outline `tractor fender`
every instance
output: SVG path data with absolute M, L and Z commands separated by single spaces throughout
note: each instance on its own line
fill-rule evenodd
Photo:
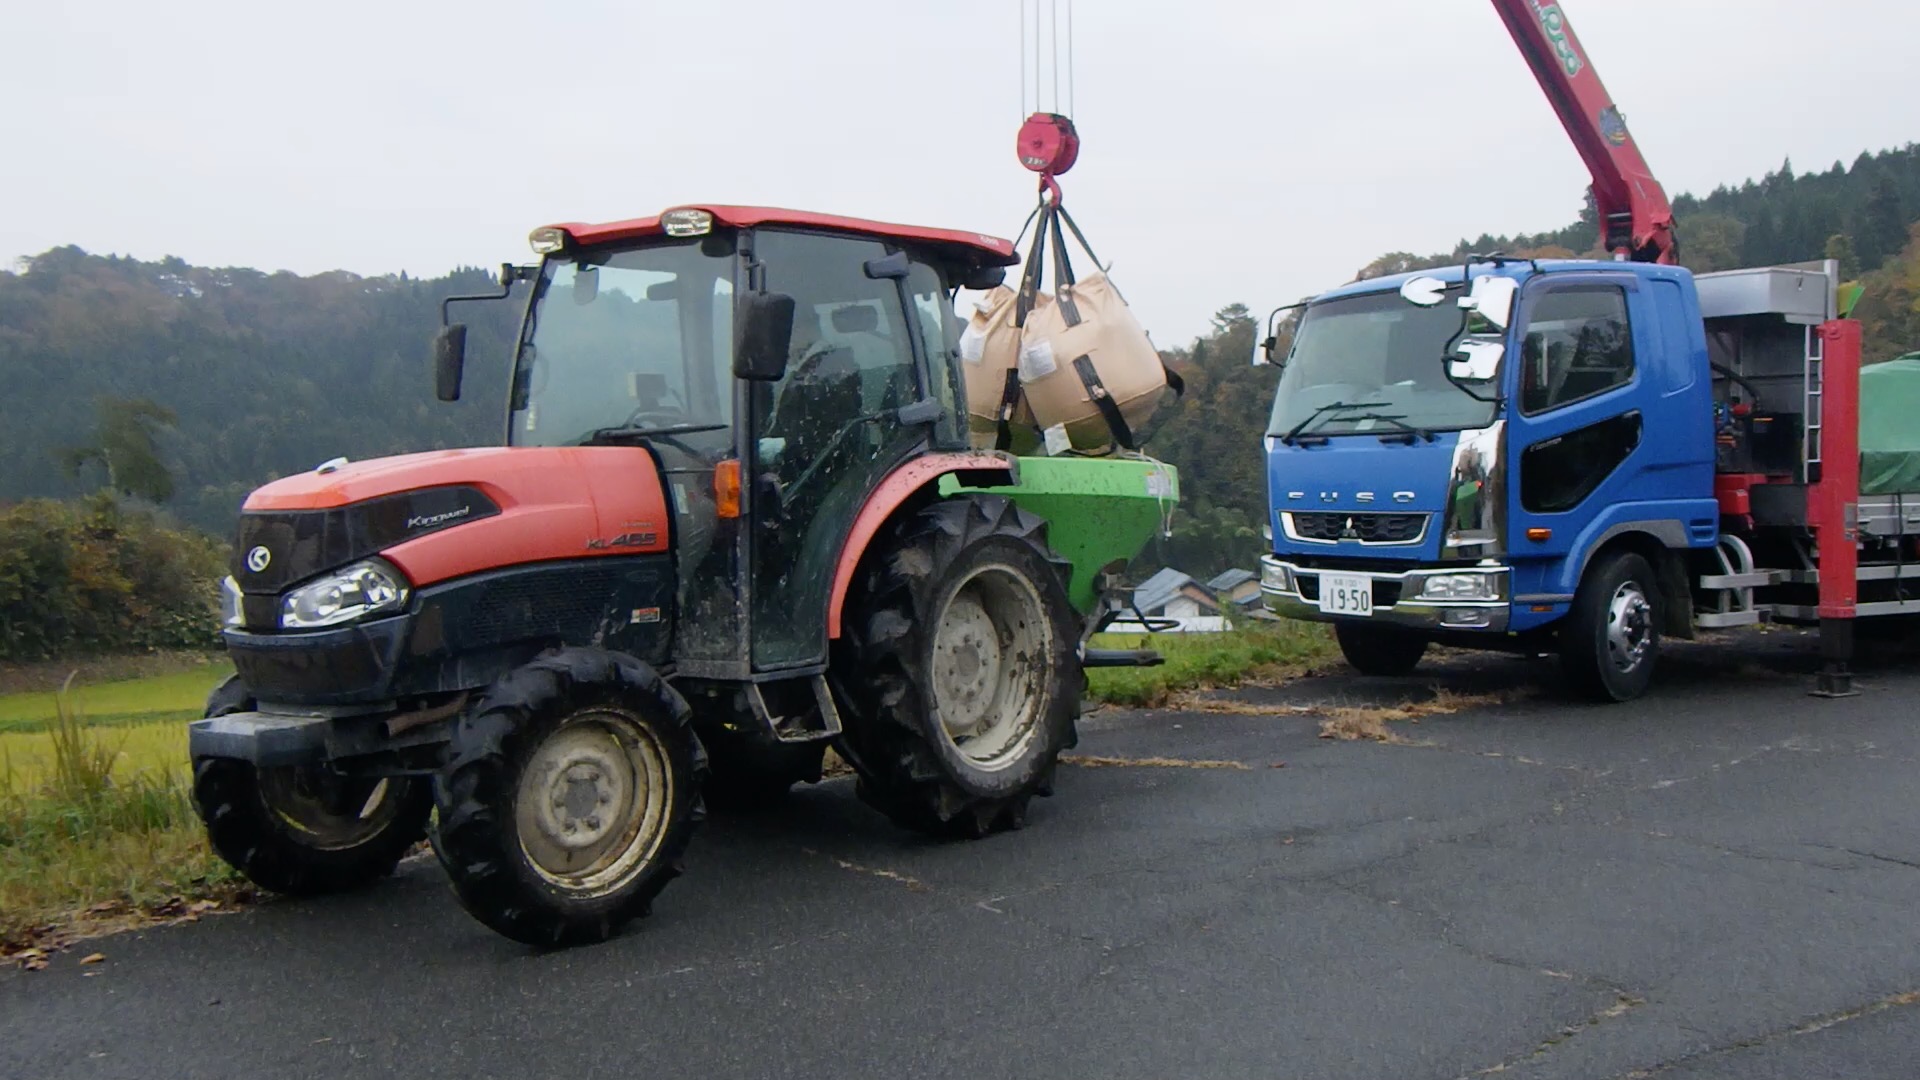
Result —
M 903 505 L 944 476 L 954 474 L 963 485 L 984 487 L 1017 484 L 1018 470 L 1016 459 L 1006 453 L 980 451 L 931 453 L 911 459 L 887 474 L 870 494 L 855 519 L 840 551 L 828 604 L 828 638 L 839 639 L 843 605 L 857 569 L 872 540 Z

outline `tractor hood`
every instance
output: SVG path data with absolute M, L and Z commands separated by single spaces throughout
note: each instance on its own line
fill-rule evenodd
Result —
M 1280 556 L 1433 561 L 1439 557 L 1449 484 L 1460 433 L 1439 432 L 1432 441 L 1386 442 L 1367 434 L 1335 436 L 1320 444 L 1288 446 L 1268 437 L 1268 479 L 1274 552 Z
M 664 551 L 668 545 L 668 509 L 654 457 L 643 447 L 557 447 L 553 448 L 487 448 L 430 452 L 333 465 L 277 480 L 254 491 L 243 507 L 230 569 L 244 594 L 275 594 L 316 575 L 377 554 L 396 565 L 416 587 L 471 573 L 543 560 Z

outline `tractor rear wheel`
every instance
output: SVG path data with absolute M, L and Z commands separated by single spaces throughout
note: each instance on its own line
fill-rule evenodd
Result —
M 310 896 L 359 888 L 391 874 L 400 858 L 425 836 L 432 805 L 429 785 L 409 777 L 349 777 L 320 766 L 259 767 L 243 760 L 208 757 L 194 761 L 193 799 L 214 851 L 256 885 L 278 894 Z M 205 714 L 209 718 L 254 708 L 238 676 L 231 676 L 211 692 Z
M 831 677 L 844 703 L 846 755 L 859 773 L 860 796 L 904 827 L 927 833 L 973 837 L 1022 824 L 1030 797 L 1049 794 L 1059 753 L 1074 745 L 1082 677 L 1077 652 L 1076 618 L 1065 591 L 1071 567 L 1047 547 L 1045 522 L 1000 496 L 974 496 L 943 500 L 902 521 L 868 561 L 849 601 L 843 636 L 836 646 Z
M 690 726 L 691 709 L 652 669 L 630 656 L 593 649 L 569 648 L 543 656 L 500 679 L 455 727 L 447 764 L 434 787 L 440 818 L 435 848 L 461 905 L 475 918 L 502 935 L 527 944 L 554 946 L 603 941 L 631 919 L 647 913 L 654 898 L 681 869 L 680 861 L 702 810 L 699 796 L 706 758 Z

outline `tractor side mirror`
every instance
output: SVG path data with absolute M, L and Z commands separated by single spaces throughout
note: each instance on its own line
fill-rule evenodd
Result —
M 434 339 L 433 352 L 436 393 L 439 400 L 447 402 L 458 401 L 463 377 L 465 347 L 467 327 L 459 322 L 443 326 Z
M 734 377 L 745 380 L 769 382 L 778 380 L 785 374 L 791 342 L 796 305 L 793 296 L 767 292 L 747 292 L 740 296 L 737 303 L 733 366 Z
M 960 285 L 968 290 L 989 291 L 1003 284 L 1006 278 L 1006 268 L 1001 266 L 976 267 L 969 270 Z

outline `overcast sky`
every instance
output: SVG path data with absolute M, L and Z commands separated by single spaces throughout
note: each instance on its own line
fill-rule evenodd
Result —
M 336 0 L 323 6 L 204 0 L 19 2 L 3 20 L 7 102 L 0 117 L 0 260 L 74 243 L 90 251 L 277 270 L 436 273 L 527 258 L 526 232 L 542 222 L 628 218 L 690 201 L 763 203 L 1013 235 L 1032 204 L 1033 182 L 1011 151 L 1021 114 L 1020 0 L 720 0 L 533 3 Z M 1445 250 L 1464 235 L 1556 228 L 1576 215 L 1587 174 L 1485 0 L 1079 0 L 1074 5 L 1074 115 L 1085 142 L 1078 165 L 1062 180 L 1068 205 L 1161 346 L 1186 344 L 1229 301 L 1266 308 L 1339 283 L 1381 252 Z M 1760 175 L 1788 157 L 1803 171 L 1920 138 L 1920 101 L 1908 51 L 1920 35 L 1917 0 L 1863 0 L 1823 6 L 1796 0 L 1568 0 L 1566 12 L 1651 164 L 1672 194 Z

